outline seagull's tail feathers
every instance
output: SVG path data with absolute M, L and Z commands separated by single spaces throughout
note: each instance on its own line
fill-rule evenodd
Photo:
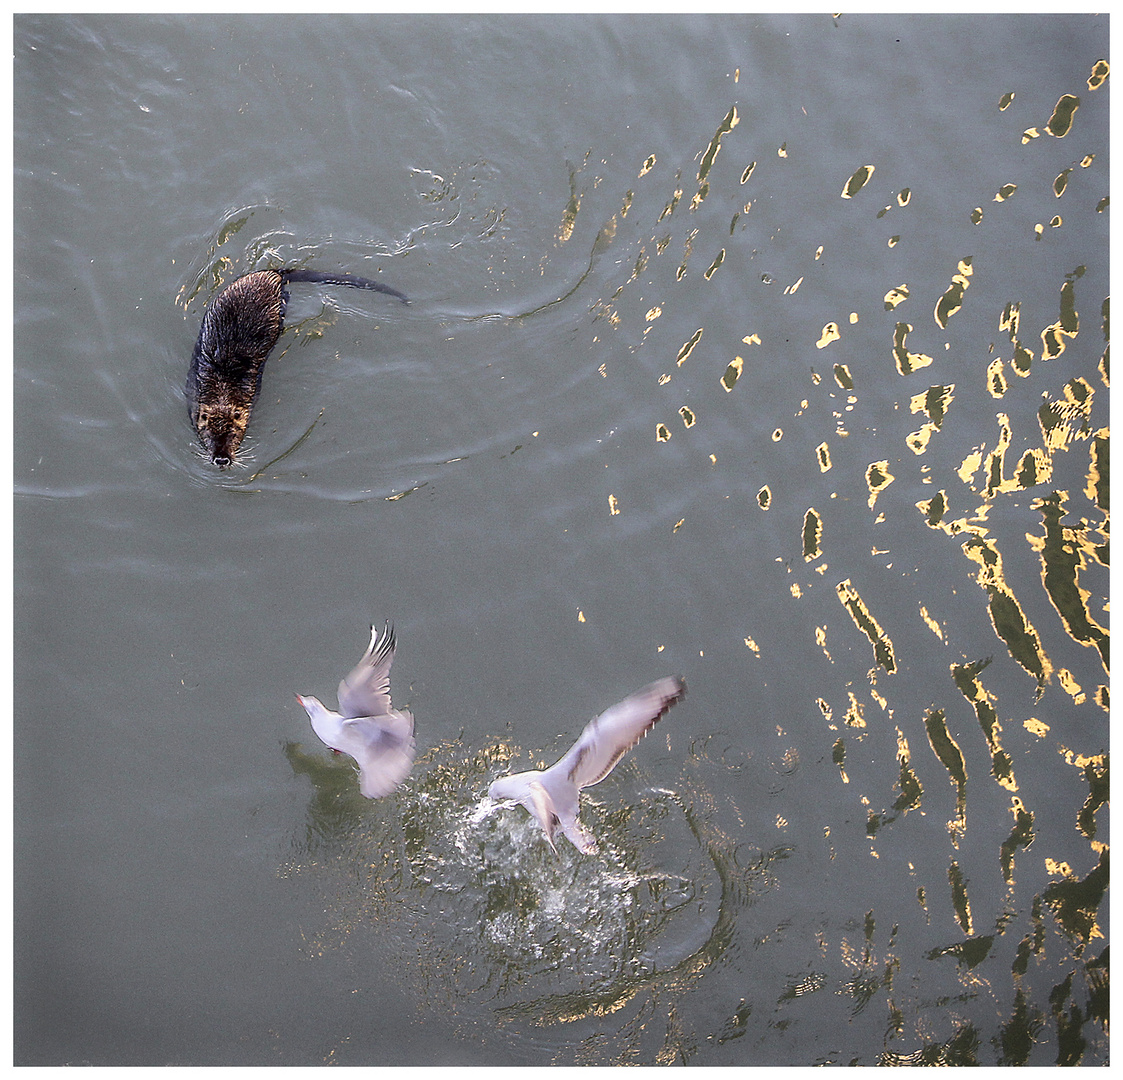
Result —
M 584 854 L 593 854 L 597 849 L 597 843 L 591 832 L 582 825 L 578 818 L 574 817 L 570 821 L 563 820 L 559 822 L 563 833 L 571 843 Z
M 559 820 L 551 795 L 542 782 L 543 773 L 535 770 L 503 777 L 493 782 L 489 788 L 489 797 L 496 801 L 513 800 L 524 806 L 539 823 L 551 848 L 557 853 L 554 836 Z

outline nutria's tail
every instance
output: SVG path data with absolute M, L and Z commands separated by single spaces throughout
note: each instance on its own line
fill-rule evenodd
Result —
M 281 271 L 284 281 L 309 282 L 360 288 L 376 291 L 394 296 L 407 305 L 410 301 L 404 294 L 393 288 L 382 283 L 361 277 L 344 273 L 326 273 L 301 269 L 289 269 Z

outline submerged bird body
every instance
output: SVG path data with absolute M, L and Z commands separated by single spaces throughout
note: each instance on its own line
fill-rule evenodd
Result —
M 538 820 L 555 852 L 554 835 L 557 828 L 584 854 L 596 849 L 595 839 L 578 819 L 580 789 L 600 782 L 609 774 L 623 755 L 639 741 L 670 708 L 685 696 L 686 686 L 682 677 L 669 677 L 657 681 L 619 702 L 591 721 L 571 748 L 557 763 L 545 770 L 532 770 L 500 778 L 491 784 L 488 794 L 493 801 L 514 801 L 520 803 Z
M 372 625 L 370 644 L 358 664 L 338 685 L 339 713 L 332 712 L 313 696 L 295 695 L 309 716 L 314 733 L 331 749 L 352 756 L 360 767 L 360 792 L 369 799 L 383 797 L 396 789 L 410 772 L 415 752 L 414 723 L 411 713 L 392 709 L 389 687 L 389 672 L 396 646 L 395 630 L 388 624 L 381 639 Z

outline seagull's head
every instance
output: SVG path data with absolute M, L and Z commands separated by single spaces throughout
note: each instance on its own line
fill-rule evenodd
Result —
M 297 699 L 306 712 L 316 735 L 327 745 L 333 749 L 339 749 L 340 729 L 343 721 L 339 715 L 331 712 L 314 696 L 304 696 L 296 694 Z
M 496 780 L 489 786 L 488 793 L 488 797 L 494 801 L 512 801 L 513 796 L 506 792 L 505 781 L 509 779 L 507 776 Z
M 298 693 L 294 695 L 309 716 L 313 720 L 326 714 L 328 710 L 314 695 L 303 696 Z

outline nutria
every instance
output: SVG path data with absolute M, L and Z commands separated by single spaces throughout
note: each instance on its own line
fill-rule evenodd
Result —
M 263 366 L 281 334 L 288 295 L 287 282 L 311 282 L 367 289 L 392 295 L 404 303 L 410 302 L 403 294 L 385 284 L 349 274 L 335 274 L 296 269 L 254 271 L 237 278 L 218 295 L 205 314 L 193 353 L 186 389 L 191 419 L 204 449 L 218 468 L 229 468 L 244 437 L 261 382 Z

